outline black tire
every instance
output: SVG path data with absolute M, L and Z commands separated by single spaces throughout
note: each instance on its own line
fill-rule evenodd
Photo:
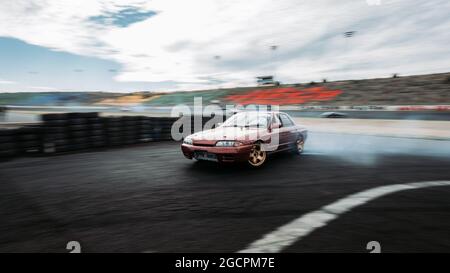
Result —
M 81 118 L 73 118 L 75 119 L 71 119 L 70 118 L 69 123 L 71 126 L 74 125 L 83 125 L 87 124 L 87 119 Z
M 15 148 L 16 146 L 16 144 L 12 142 L 2 142 L 4 143 L 0 143 L 0 151 L 5 150 L 10 150 Z
M 21 135 L 20 138 L 21 141 L 28 141 L 37 140 L 41 138 L 41 136 L 39 135 L 29 134 L 25 134 L 27 135 Z
M 68 123 L 68 121 L 66 120 L 47 120 L 49 121 L 45 121 L 44 124 L 45 127 L 65 127 Z
M 77 131 L 88 130 L 89 128 L 89 126 L 85 124 L 78 124 L 76 125 L 70 125 L 69 128 L 71 131 Z
M 84 118 L 93 119 L 99 118 L 99 113 L 97 112 L 87 112 L 85 113 L 81 113 L 84 115 L 82 115 Z
M 9 142 L 13 142 L 14 138 L 13 136 L 0 136 L 0 143 Z
M 83 144 L 88 143 L 89 139 L 86 137 L 75 137 L 77 138 L 73 138 L 69 140 L 69 143 L 78 144 Z
M 136 126 L 124 126 L 126 127 L 122 127 L 122 131 L 126 133 L 133 132 L 134 132 L 138 131 Z
M 70 133 L 71 137 L 76 138 L 81 138 L 85 137 L 89 135 L 88 132 L 89 131 L 74 131 Z
M 43 143 L 43 147 L 48 146 L 64 146 L 70 143 L 69 142 L 69 141 L 65 139 L 57 139 L 53 140 L 44 140 Z
M 67 128 L 65 127 L 43 127 L 43 130 L 44 134 L 64 134 L 67 130 Z
M 103 120 L 99 117 L 94 117 L 96 118 L 88 118 L 86 119 L 89 124 L 95 124 L 103 122 L 101 121 Z
M 68 114 L 61 113 L 54 113 L 52 114 L 42 114 L 41 116 L 41 120 L 45 122 L 49 121 L 60 120 L 66 120 L 68 118 Z
M 98 116 L 98 112 L 76 112 L 72 113 L 68 113 L 68 118 L 71 119 L 84 118 L 82 119 L 91 118 L 97 118 Z
M 104 129 L 104 125 L 101 123 L 93 123 L 95 124 L 90 124 L 89 127 L 91 130 L 102 130 Z
M 90 135 L 95 136 L 102 136 L 104 135 L 104 131 L 102 130 L 91 130 L 90 133 Z
M 144 143 L 152 142 L 153 140 L 152 138 L 148 137 L 141 137 L 139 140 L 139 142 Z
M 302 154 L 304 150 L 304 146 L 305 142 L 303 136 L 299 136 L 295 144 L 294 145 L 293 150 L 295 154 L 300 155 Z
M 104 141 L 93 141 L 95 142 L 91 142 L 91 147 L 100 148 L 100 147 L 104 147 L 106 146 L 106 142 Z
M 0 129 L 0 136 L 15 136 L 19 134 L 19 129 Z
M 22 141 L 19 145 L 24 148 L 31 147 L 40 147 L 41 145 L 41 141 L 37 140 L 31 140 L 29 141 Z
M 64 133 L 52 133 L 48 134 L 45 134 L 43 137 L 43 141 L 49 141 L 57 139 L 64 139 L 68 138 L 68 135 Z
M 114 146 L 118 146 L 122 145 L 123 141 L 122 143 L 122 138 L 120 137 L 112 137 L 108 138 L 108 145 Z
M 97 136 L 91 136 L 89 137 L 89 141 L 93 142 L 94 141 L 104 141 L 105 137 L 104 139 L 104 136 L 99 135 Z
M 28 141 L 21 141 L 18 145 L 19 149 L 21 153 L 29 154 L 34 153 L 40 153 L 42 149 L 42 144 L 41 140 L 30 140 Z
M 118 132 L 122 131 L 122 128 L 118 127 L 109 127 L 105 130 L 108 132 Z
M 122 137 L 122 133 L 120 132 L 105 132 L 105 137 L 107 138 L 111 138 L 118 137 L 118 138 Z
M 17 155 L 17 151 L 13 149 L 9 150 L 0 150 L 0 158 L 5 159 L 15 157 Z
M 46 154 L 56 154 L 68 152 L 69 150 L 67 145 L 56 145 L 52 143 L 47 143 L 49 144 L 44 144 L 42 152 Z

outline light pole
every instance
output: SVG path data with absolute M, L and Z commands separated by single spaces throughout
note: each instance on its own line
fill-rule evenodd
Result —
M 272 67 L 272 73 L 273 75 L 271 76 L 275 77 L 275 69 L 276 69 L 274 60 L 275 56 L 275 53 L 279 46 L 277 45 L 271 45 L 270 48 L 271 54 L 271 58 L 270 62 Z
M 348 39 L 353 37 L 356 33 L 356 31 L 347 31 L 343 33 L 344 37 L 345 41 L 346 39 L 345 45 L 347 54 L 349 54 L 349 50 Z M 351 63 L 350 58 L 348 55 L 347 59 L 349 63 L 348 64 L 349 69 L 351 72 Z

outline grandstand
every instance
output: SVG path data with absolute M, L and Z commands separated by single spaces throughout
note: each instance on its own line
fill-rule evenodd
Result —
M 195 97 L 202 97 L 205 104 L 213 100 L 217 100 L 224 104 L 232 103 L 253 104 L 307 105 L 391 105 L 450 104 L 450 73 L 436 74 L 398 77 L 385 78 L 338 81 L 330 82 L 326 81 L 318 83 L 313 82 L 301 84 L 282 85 L 278 87 L 257 87 L 210 90 L 191 92 L 177 92 L 167 94 L 148 102 L 148 105 L 161 105 L 192 104 Z

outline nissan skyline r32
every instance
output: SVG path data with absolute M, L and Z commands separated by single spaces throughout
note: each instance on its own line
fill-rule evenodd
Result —
M 303 127 L 296 124 L 288 114 L 280 112 L 254 112 L 240 112 L 227 119 L 224 123 L 213 129 L 202 131 L 188 136 L 184 138 L 181 147 L 183 153 L 186 158 L 191 159 L 213 161 L 222 163 L 247 162 L 250 166 L 255 167 L 261 166 L 266 162 L 268 154 L 284 151 L 292 151 L 298 154 L 302 154 L 307 137 L 307 130 Z

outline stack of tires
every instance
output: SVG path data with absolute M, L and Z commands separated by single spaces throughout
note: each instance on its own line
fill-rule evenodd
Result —
M 0 129 L 0 160 L 3 160 L 11 158 L 17 155 L 18 153 L 18 137 L 17 139 L 18 133 L 18 129 Z
M 105 137 L 106 143 L 109 146 L 113 147 L 123 145 L 122 134 L 122 121 L 121 117 L 117 117 L 113 116 L 111 117 L 106 117 L 102 118 L 104 126 Z
M 191 124 L 191 131 L 194 130 L 194 120 L 200 121 L 203 127 L 196 129 L 201 130 L 204 126 L 212 117 L 203 117 L 185 116 L 181 118 L 163 117 L 127 116 L 98 117 L 98 113 L 56 113 L 42 115 L 42 125 L 25 126 L 17 129 L 0 129 L 0 158 L 8 158 L 20 154 L 38 154 L 42 152 L 48 154 L 59 153 L 111 146 L 118 146 L 158 141 L 172 140 L 172 126 L 177 121 L 181 123 L 178 127 L 181 133 L 184 129 L 181 124 Z
M 138 117 L 138 122 L 137 126 L 139 131 L 138 139 L 140 143 L 145 143 L 150 142 L 156 140 L 154 139 L 153 130 L 153 122 L 151 117 L 141 116 L 142 117 Z
M 42 115 L 43 124 L 42 145 L 44 153 L 59 153 L 73 151 L 84 150 L 93 147 L 101 147 L 105 145 L 103 126 L 101 119 L 98 117 L 98 113 L 69 113 L 65 114 L 46 114 Z
M 90 147 L 89 134 L 89 127 L 87 118 L 90 113 L 68 113 L 68 132 L 70 145 L 69 146 L 69 151 L 76 151 L 88 149 Z
M 104 121 L 104 118 L 102 118 L 97 115 L 86 118 L 88 119 L 87 120 L 87 121 L 89 133 L 89 146 L 93 148 L 102 148 L 106 146 L 107 146 L 106 129 Z
M 70 150 L 69 134 L 68 125 L 68 114 L 60 113 L 62 114 L 44 114 L 41 116 L 43 129 L 42 144 L 43 152 L 47 154 L 59 153 L 66 152 Z
M 122 119 L 122 129 L 123 127 L 122 134 L 123 144 L 127 145 L 134 144 L 139 142 L 139 129 L 140 129 L 138 125 L 139 121 L 140 118 L 136 116 L 123 116 Z
M 25 126 L 18 129 L 18 148 L 20 154 L 29 155 L 33 155 L 40 154 L 43 148 L 42 144 L 43 134 L 43 128 L 38 125 L 31 125 L 29 126 Z
M 159 141 L 172 140 L 172 138 L 171 131 L 173 123 L 179 118 L 163 117 L 153 118 L 153 136 L 154 140 Z

